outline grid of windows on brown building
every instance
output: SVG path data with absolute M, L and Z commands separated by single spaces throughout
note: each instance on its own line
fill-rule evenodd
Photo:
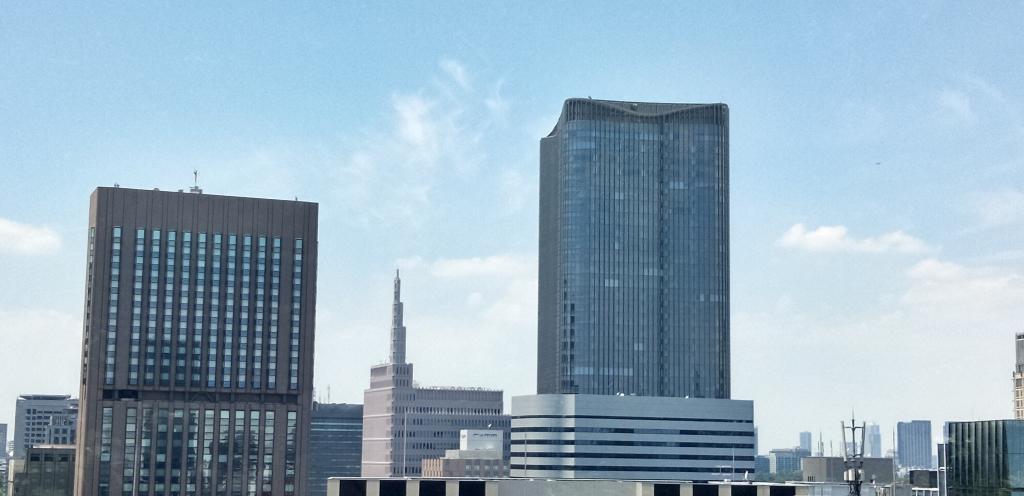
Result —
M 197 190 L 186 193 L 99 187 L 91 197 L 88 241 L 80 416 L 75 493 L 82 496 L 187 495 L 305 495 L 305 478 L 312 379 L 318 207 L 315 203 L 206 195 Z

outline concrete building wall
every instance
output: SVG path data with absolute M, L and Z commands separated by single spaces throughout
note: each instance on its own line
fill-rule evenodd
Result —
M 814 456 L 801 459 L 801 469 L 804 482 L 844 482 L 845 463 L 841 457 L 823 457 Z M 864 475 L 864 481 L 868 483 L 889 484 L 893 479 L 893 458 L 865 458 L 863 467 Z
M 66 445 L 62 446 L 43 445 L 26 448 L 23 461 L 18 464 L 18 470 L 11 474 L 10 496 L 72 496 L 74 491 L 75 447 Z
M 78 399 L 72 399 L 70 395 L 27 394 L 19 396 L 16 402 L 15 425 L 13 440 L 14 444 L 14 458 L 23 458 L 26 449 L 34 445 L 51 444 L 73 444 L 75 440 L 76 425 L 78 412 Z
M 1024 420 L 1024 333 L 1017 333 L 1015 341 L 1016 361 L 1016 365 L 1013 375 L 1014 397 L 1014 418 L 1018 420 Z

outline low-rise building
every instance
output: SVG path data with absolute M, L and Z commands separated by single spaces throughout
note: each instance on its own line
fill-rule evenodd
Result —
M 707 480 L 740 479 L 754 475 L 754 447 L 753 402 L 723 399 L 567 394 L 546 394 L 514 397 L 512 401 L 512 440 L 511 473 L 512 477 L 574 479 Z
M 74 492 L 75 452 L 75 445 L 38 445 L 26 448 L 24 458 L 11 465 L 12 471 L 9 477 L 9 496 L 72 496 Z
M 804 482 L 844 482 L 845 463 L 842 457 L 821 457 L 813 456 L 803 458 L 801 462 L 801 470 Z M 893 458 L 865 458 L 863 468 L 863 481 L 868 484 L 872 483 L 881 484 L 891 484 L 893 480 Z
M 508 476 L 508 468 L 503 455 L 504 439 L 503 430 L 461 430 L 460 435 L 460 445 L 458 450 L 446 450 L 445 455 L 439 458 L 422 459 L 422 471 L 424 477 L 486 477 L 491 478 Z

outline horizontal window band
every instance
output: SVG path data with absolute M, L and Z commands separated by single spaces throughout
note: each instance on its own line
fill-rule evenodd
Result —
M 721 448 L 750 449 L 754 448 L 754 444 L 718 443 L 676 442 L 644 441 L 589 440 L 572 439 L 568 440 L 542 440 L 532 439 L 526 440 L 514 439 L 510 441 L 513 446 L 522 445 L 548 445 L 571 446 L 640 446 L 663 447 L 688 447 Z
M 592 458 L 599 459 L 603 458 L 612 459 L 655 459 L 678 460 L 710 460 L 731 461 L 729 460 L 755 462 L 754 456 L 707 455 L 679 455 L 673 454 L 625 453 L 561 453 L 545 452 L 541 453 L 521 452 L 512 452 L 510 457 L 520 457 L 525 459 L 534 458 Z
M 753 424 L 753 420 L 741 419 L 720 419 L 698 418 L 651 417 L 617 416 L 582 415 L 513 415 L 513 421 L 521 419 L 596 419 L 619 420 L 663 421 L 705 422 L 736 423 L 742 423 Z
M 588 472 L 623 472 L 627 473 L 646 472 L 677 473 L 735 474 L 741 474 L 752 471 L 752 468 L 727 467 L 643 467 L 586 465 L 585 465 L 518 465 L 511 465 L 511 470 L 538 470 Z
M 715 436 L 731 436 L 754 437 L 753 431 L 714 431 L 692 430 L 664 429 L 642 429 L 599 427 L 580 427 L 520 427 L 512 428 L 510 432 L 548 432 L 569 433 L 573 432 L 580 433 L 611 433 L 634 434 L 702 435 Z

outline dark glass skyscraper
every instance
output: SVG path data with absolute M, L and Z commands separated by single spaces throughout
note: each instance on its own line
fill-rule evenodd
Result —
M 567 99 L 555 128 L 540 144 L 540 204 L 538 335 L 538 393 L 625 394 L 684 397 L 730 398 L 729 283 L 729 130 L 727 105 L 640 103 L 585 99 Z
M 948 496 L 1016 496 L 1024 494 L 1024 420 L 994 420 L 992 421 L 948 422 L 945 427 L 945 472 Z
M 194 193 L 99 188 L 92 194 L 90 206 L 75 494 L 79 496 L 260 495 L 305 495 L 313 362 L 318 208 L 316 203 L 219 196 Z

